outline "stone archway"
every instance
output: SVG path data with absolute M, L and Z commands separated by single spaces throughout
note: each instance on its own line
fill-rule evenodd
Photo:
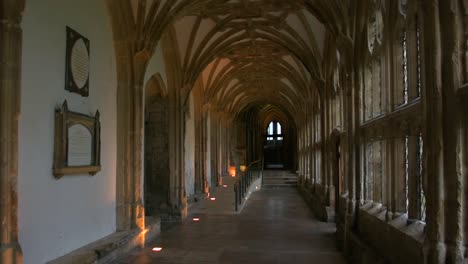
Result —
M 168 125 L 169 121 L 168 114 L 168 99 L 164 83 L 158 73 L 147 82 L 145 92 L 145 110 L 144 149 L 144 186 L 145 212 L 146 216 L 153 216 L 166 213 L 170 209 L 169 202 L 169 177 L 170 173 L 169 160 L 169 136 Z

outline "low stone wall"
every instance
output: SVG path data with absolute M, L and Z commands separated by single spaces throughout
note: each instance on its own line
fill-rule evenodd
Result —
M 146 218 L 146 230 L 135 229 L 130 231 L 116 232 L 108 236 L 87 245 L 57 259 L 48 262 L 48 264 L 104 264 L 111 263 L 115 260 L 129 253 L 135 248 L 142 247 L 147 243 L 155 240 L 160 233 L 161 226 L 160 219 Z
M 392 217 L 387 214 L 387 210 L 379 204 L 371 203 L 367 203 L 359 208 L 355 218 L 353 214 L 349 214 L 348 201 L 347 196 L 340 197 L 340 204 L 345 205 L 339 208 L 336 218 L 337 226 L 337 239 L 338 247 L 343 250 L 350 263 L 372 264 L 377 263 L 393 263 L 397 264 L 410 263 L 412 264 L 425 263 L 424 242 L 425 237 L 424 233 L 425 223 L 418 221 L 409 222 L 405 213 Z
M 335 219 L 335 211 L 334 207 L 326 206 L 326 197 L 325 188 L 321 185 L 311 185 L 299 184 L 298 189 L 300 193 L 305 201 L 309 206 L 317 218 L 322 221 L 329 222 L 333 222 Z

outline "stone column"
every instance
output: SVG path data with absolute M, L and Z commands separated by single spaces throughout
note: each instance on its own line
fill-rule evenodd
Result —
M 217 120 L 216 113 L 214 112 L 210 112 L 209 119 L 210 117 L 210 136 L 208 140 L 210 141 L 210 156 L 209 156 L 211 168 L 210 167 L 211 175 L 211 184 L 212 188 L 216 187 L 218 182 L 218 175 L 217 170 L 218 166 L 217 151 L 217 128 L 216 123 L 217 125 Z
M 427 209 L 426 243 L 429 251 L 428 262 L 434 264 L 445 263 L 446 248 L 442 241 L 444 238 L 444 210 L 443 206 L 444 194 L 443 188 L 444 184 L 443 173 L 444 164 L 443 149 L 443 117 L 441 65 L 441 36 L 439 10 L 439 0 L 422 1 L 424 16 L 424 37 L 425 71 L 425 89 L 423 89 L 423 102 L 425 126 L 423 133 L 425 140 L 424 144 L 425 148 L 425 172 L 427 179 L 426 191 Z
M 17 189 L 18 167 L 18 121 L 20 110 L 20 93 L 22 41 L 22 36 L 21 21 L 25 3 L 21 0 L 0 0 L 0 191 L 0 219 L 1 223 L 0 236 L 0 263 L 22 263 L 22 252 L 18 240 L 18 200 Z
M 442 87 L 443 112 L 442 116 L 443 124 L 443 155 L 444 159 L 443 174 L 445 190 L 445 197 L 444 201 L 445 213 L 445 241 L 447 249 L 446 263 L 463 263 L 465 250 L 463 238 L 463 233 L 464 225 L 463 218 L 464 190 L 463 162 L 460 150 L 463 144 L 462 129 L 462 115 L 466 115 L 462 109 L 457 92 L 463 84 L 463 79 L 460 73 L 463 72 L 462 57 L 465 55 L 460 52 L 464 50 L 463 41 L 463 35 L 461 31 L 463 22 L 461 1 L 440 1 L 440 22 L 442 47 L 441 45 L 442 57 L 441 66 L 443 89 Z

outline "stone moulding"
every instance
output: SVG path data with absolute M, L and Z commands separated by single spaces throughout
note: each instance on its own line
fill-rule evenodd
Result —
M 98 110 L 94 117 L 72 112 L 68 110 L 67 102 L 65 100 L 61 108 L 56 110 L 55 115 L 55 137 L 53 174 L 58 179 L 59 179 L 66 175 L 72 175 L 87 174 L 94 175 L 101 170 L 100 159 L 100 114 Z M 69 128 L 75 125 L 81 125 L 87 129 L 91 134 L 92 139 L 91 160 L 90 164 L 83 166 L 69 166 L 68 145 L 69 138 L 68 131 Z

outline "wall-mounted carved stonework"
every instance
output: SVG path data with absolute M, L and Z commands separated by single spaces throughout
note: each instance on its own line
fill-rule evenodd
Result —
M 100 159 L 100 115 L 98 110 L 94 117 L 72 112 L 68 110 L 67 102 L 65 101 L 60 109 L 57 109 L 55 113 L 55 144 L 53 174 L 56 178 L 60 178 L 66 175 L 87 174 L 94 175 L 101 170 Z
M 367 39 L 369 52 L 372 54 L 374 51 L 376 43 L 380 46 L 383 42 L 384 28 L 383 11 L 379 3 L 375 3 L 372 8 L 368 17 L 367 22 Z

